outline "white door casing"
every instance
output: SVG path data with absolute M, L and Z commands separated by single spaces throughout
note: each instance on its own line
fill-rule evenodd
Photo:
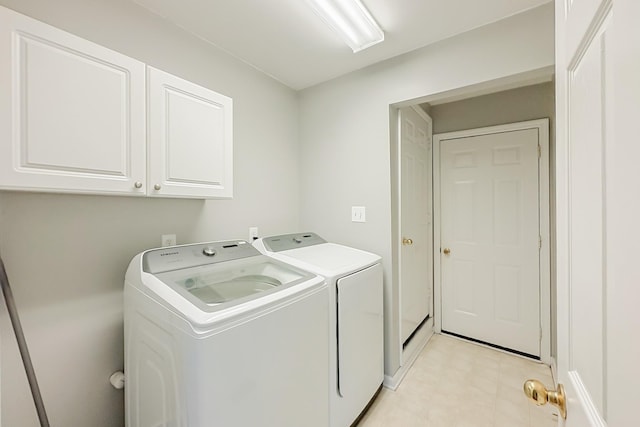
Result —
M 433 289 L 432 244 L 432 119 L 418 107 L 407 107 L 399 110 L 400 130 L 400 232 L 399 252 L 400 256 L 400 301 L 401 343 L 405 342 L 427 316 L 432 315 Z
M 548 363 L 550 358 L 550 299 L 548 119 L 434 135 L 435 207 L 435 235 L 434 242 L 436 287 L 436 331 L 444 330 L 536 356 Z
M 640 275 L 637 268 L 640 208 L 637 185 L 640 180 L 640 170 L 637 165 L 640 152 L 637 142 L 637 120 L 640 115 L 640 88 L 637 81 L 640 70 L 640 33 L 637 26 L 640 19 L 640 2 L 635 0 L 556 1 L 557 219 L 558 352 L 557 359 L 557 381 L 564 384 L 568 399 L 567 418 L 558 424 L 570 427 L 603 426 L 620 427 L 638 424 L 640 342 L 637 338 L 640 316 L 638 308 Z

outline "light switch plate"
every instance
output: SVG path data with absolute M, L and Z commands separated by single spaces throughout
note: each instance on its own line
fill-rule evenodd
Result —
M 366 210 L 364 206 L 352 206 L 352 222 L 366 222 Z

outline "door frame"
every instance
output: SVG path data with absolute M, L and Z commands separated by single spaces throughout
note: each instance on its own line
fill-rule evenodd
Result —
M 540 153 L 538 161 L 539 169 L 539 231 L 541 238 L 541 244 L 539 260 L 540 288 L 540 360 L 544 363 L 551 365 L 551 287 L 550 228 L 550 174 L 549 151 L 549 118 L 541 119 L 439 134 L 433 134 L 433 149 L 432 153 L 433 167 L 433 221 L 434 231 L 433 236 L 434 300 L 434 325 L 436 333 L 442 333 L 442 288 L 441 265 L 441 173 L 440 169 L 441 143 L 446 140 L 528 129 L 538 129 Z

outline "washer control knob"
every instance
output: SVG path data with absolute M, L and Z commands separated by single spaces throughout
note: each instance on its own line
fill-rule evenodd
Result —
M 202 252 L 203 252 L 204 255 L 211 257 L 217 254 L 214 248 L 210 246 L 207 247 L 205 247 Z
M 302 239 L 298 237 L 294 237 L 293 240 L 296 243 L 302 243 Z

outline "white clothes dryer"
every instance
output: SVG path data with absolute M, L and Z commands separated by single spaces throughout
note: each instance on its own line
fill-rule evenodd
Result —
M 175 427 L 245 427 L 250 426 L 273 427 L 328 426 L 328 285 L 322 277 L 262 255 L 246 241 L 225 241 L 163 248 L 146 251 L 133 258 L 125 277 L 125 373 L 126 427 L 170 426 Z
M 380 256 L 350 247 L 327 242 L 315 233 L 299 233 L 262 238 L 253 242 L 255 247 L 272 258 L 325 277 L 329 285 L 329 370 L 329 402 L 331 427 L 348 427 L 357 419 L 379 389 L 384 379 L 383 318 L 383 274 Z

